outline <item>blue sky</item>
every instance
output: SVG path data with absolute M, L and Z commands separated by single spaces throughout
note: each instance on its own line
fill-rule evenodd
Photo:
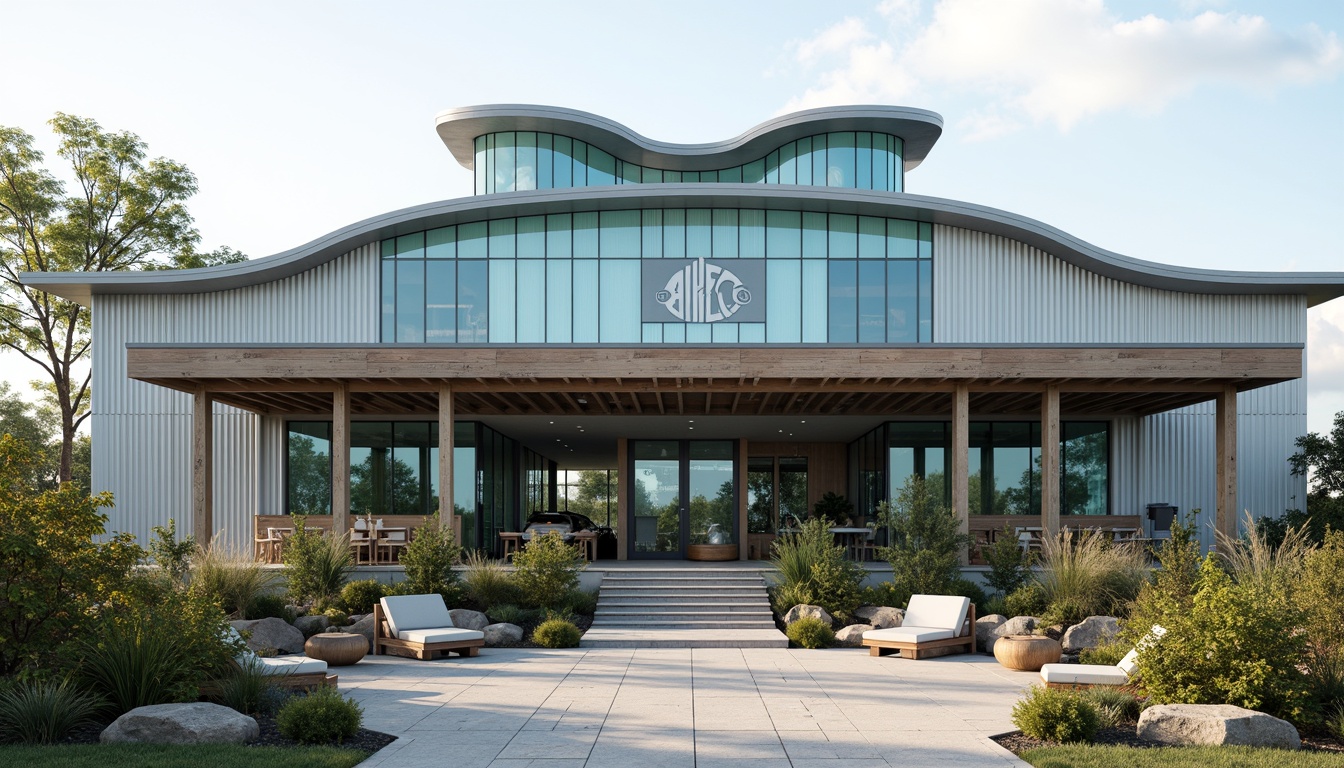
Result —
M 487 3 L 341 2 L 83 3 L 3 1 L 7 58 L 20 63 L 0 105 L 0 124 L 25 127 L 49 153 L 55 148 L 44 123 L 58 110 L 96 119 L 108 128 L 133 130 L 153 152 L 185 163 L 199 176 L 201 193 L 190 203 L 206 247 L 229 244 L 256 258 L 284 250 L 362 218 L 402 207 L 471 194 L 470 174 L 456 165 L 433 131 L 434 114 L 451 106 L 506 102 L 556 104 L 599 113 L 657 140 L 690 142 L 726 139 L 784 110 L 838 103 L 895 103 L 935 110 L 945 116 L 947 131 L 924 164 L 907 177 L 908 191 L 977 202 L 1037 218 L 1102 247 L 1137 258 L 1209 268 L 1344 272 L 1337 228 L 1344 201 L 1344 2 L 1160 0 L 871 0 L 867 2 Z M 1344 404 L 1344 300 L 1310 314 L 1309 428 L 1323 432 Z M 27 380 L 11 355 L 1 359 L 8 379 Z

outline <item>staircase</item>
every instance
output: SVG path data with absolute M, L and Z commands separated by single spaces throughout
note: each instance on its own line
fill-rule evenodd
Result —
M 583 637 L 582 648 L 620 647 L 666 648 L 670 647 L 787 648 L 788 640 L 775 626 L 761 572 L 736 569 L 649 568 L 606 572 L 601 583 L 593 625 Z

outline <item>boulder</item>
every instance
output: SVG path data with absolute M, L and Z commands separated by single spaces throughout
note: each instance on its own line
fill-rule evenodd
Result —
M 833 620 L 829 613 L 819 606 L 804 604 L 791 607 L 782 619 L 787 628 L 800 619 L 805 618 L 817 618 L 829 626 L 833 625 Z
M 1078 624 L 1074 625 L 1064 632 L 1061 642 L 1065 653 L 1077 653 L 1087 649 L 1092 649 L 1110 642 L 1116 637 L 1120 629 L 1118 619 L 1108 616 L 1090 616 Z
M 1300 749 L 1301 742 L 1297 730 L 1291 723 L 1260 712 L 1231 705 L 1170 704 L 1150 707 L 1141 713 L 1136 733 L 1140 738 L 1168 745 L 1232 745 Z
M 325 631 L 330 625 L 329 619 L 324 615 L 318 614 L 299 617 L 295 619 L 293 626 L 301 632 L 307 638 Z
M 449 611 L 449 615 L 453 623 L 454 627 L 471 630 L 482 631 L 491 623 L 485 614 L 475 610 L 463 609 L 453 609 Z
M 247 644 L 254 651 L 262 655 L 273 654 L 295 654 L 303 652 L 305 639 L 303 632 L 281 619 L 272 617 L 258 620 L 243 620 L 230 622 L 233 627 L 243 633 L 252 633 L 247 638 Z
M 880 629 L 900 627 L 903 620 L 903 611 L 899 609 L 885 606 L 862 606 L 855 611 L 855 616 L 865 621 L 874 628 Z
M 1032 634 L 1039 624 L 1039 619 L 1035 617 L 1025 616 L 1018 616 L 1007 620 L 994 631 L 994 637 L 1002 637 L 1012 635 L 1028 635 Z
M 362 616 L 352 624 L 343 628 L 345 632 L 362 635 L 366 638 L 369 648 L 368 652 L 372 653 L 373 649 L 374 631 L 374 614 L 370 613 Z
M 104 743 L 137 743 L 181 745 L 190 744 L 243 744 L 259 738 L 260 730 L 257 721 L 230 708 L 212 703 L 199 702 L 152 705 L 136 708 L 120 716 L 100 734 L 100 741 Z
M 522 641 L 524 633 L 521 627 L 510 623 L 495 623 L 486 626 L 480 630 L 484 633 L 484 642 L 487 647 L 509 646 L 514 645 Z
M 857 647 L 861 646 L 863 632 L 878 628 L 869 624 L 847 625 L 835 633 L 835 642 L 837 646 L 846 647 Z
M 1008 620 L 1005 616 L 997 614 L 991 614 L 977 619 L 975 628 L 977 648 L 986 653 L 992 653 L 994 643 L 998 636 L 995 631 Z

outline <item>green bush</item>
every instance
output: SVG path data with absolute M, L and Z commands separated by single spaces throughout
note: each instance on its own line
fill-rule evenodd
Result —
M 777 538 L 773 544 L 770 562 L 776 572 L 776 584 L 770 591 L 773 609 L 781 615 L 797 604 L 819 605 L 836 618 L 847 619 L 860 604 L 860 585 L 865 571 L 846 558 L 844 547 L 836 544 L 825 520 L 810 519 L 795 533 Z
M 344 626 L 349 623 L 349 614 L 338 608 L 328 608 L 321 613 L 328 619 L 329 626 L 338 627 Z
M 574 648 L 579 646 L 582 633 L 573 623 L 561 618 L 551 618 L 540 624 L 533 632 L 532 640 L 538 645 L 549 648 Z
M 1052 624 L 1075 624 L 1092 615 L 1126 616 L 1131 603 L 1147 581 L 1151 570 L 1141 549 L 1131 544 L 1114 544 L 1102 531 L 1065 531 L 1056 536 L 1044 538 L 1038 581 L 1043 588 L 1047 606 L 1042 617 Z
M 276 716 L 277 728 L 286 737 L 302 743 L 340 743 L 356 734 L 362 724 L 363 710 L 357 703 L 344 697 L 333 687 L 322 686 L 303 696 L 292 697 L 281 706 Z
M 521 594 L 509 570 L 502 561 L 495 560 L 478 551 L 471 551 L 466 558 L 466 567 L 462 575 L 462 581 L 466 597 L 483 611 L 495 605 L 517 603 L 521 600 Z
M 851 521 L 855 506 L 845 497 L 832 492 L 827 492 L 816 503 L 813 508 L 811 519 L 824 523 L 827 527 L 845 525 Z
M 530 609 L 511 604 L 502 604 L 491 607 L 486 614 L 492 621 L 498 623 L 508 623 L 519 625 L 536 621 L 544 614 L 540 609 Z
M 867 605 L 884 606 L 903 609 L 907 605 L 911 595 L 891 582 L 882 582 L 873 587 L 865 587 L 860 590 L 860 605 Z
M 931 488 L 922 478 L 911 476 L 897 494 L 894 503 L 883 502 L 879 507 L 879 515 L 889 530 L 891 546 L 879 549 L 879 556 L 888 561 L 893 569 L 892 581 L 900 588 L 914 594 L 944 595 L 952 593 L 954 584 L 960 577 L 960 561 L 972 539 L 962 532 L 957 517 L 936 499 Z
M 1344 741 L 1344 704 L 1336 707 L 1328 713 L 1325 722 L 1325 732 L 1332 737 L 1339 740 Z
M 436 512 L 425 525 L 417 530 L 415 535 L 401 555 L 400 561 L 404 568 L 406 579 L 395 588 L 396 594 L 440 594 L 449 608 L 455 607 L 461 603 L 461 593 L 453 566 L 459 558 L 460 551 L 451 528 L 443 524 Z
M 193 536 L 188 535 L 179 542 L 177 536 L 175 520 L 170 518 L 167 526 L 155 526 L 151 529 L 155 536 L 149 547 L 153 560 L 175 583 L 184 584 L 191 569 L 191 560 L 196 551 L 197 547 Z
M 275 676 L 266 674 L 265 668 L 258 662 L 249 662 L 232 666 L 226 674 L 213 680 L 208 688 L 210 700 L 246 715 L 274 714 L 287 694 L 277 685 Z
M 786 636 L 796 646 L 807 649 L 815 649 L 829 647 L 834 641 L 834 633 L 829 625 L 817 618 L 805 617 L 794 622 L 787 627 Z
M 247 618 L 253 620 L 268 618 L 280 618 L 289 622 L 293 621 L 294 617 L 293 612 L 282 595 L 271 593 L 263 593 L 255 596 L 249 604 L 245 612 Z
M 216 542 L 207 550 L 200 551 L 193 559 L 191 577 L 192 588 L 210 597 L 232 618 L 243 619 L 262 618 L 247 611 L 254 607 L 270 610 L 274 605 L 266 601 L 279 580 L 274 572 L 267 569 L 249 553 L 226 547 Z
M 985 578 L 988 585 L 997 595 L 1005 597 L 1014 592 L 1028 582 L 1031 577 L 1030 567 L 1034 559 L 1030 551 L 1024 551 L 1020 546 L 1012 526 L 1006 525 L 992 544 L 980 547 L 981 557 L 990 568 Z
M 8 434 L 0 435 L 0 677 L 22 669 L 50 665 L 57 651 L 73 639 L 89 635 L 93 618 L 86 609 L 103 601 L 123 584 L 132 568 L 145 555 L 128 534 L 121 534 L 101 543 L 107 518 L 99 510 L 112 504 L 111 494 L 88 497 L 71 482 L 52 490 L 38 490 L 30 482 L 41 473 L 41 457 L 19 440 Z
M 1141 712 L 1141 702 L 1133 693 L 1113 687 L 1099 686 L 1078 692 L 1082 697 L 1094 706 L 1099 716 L 1101 727 L 1112 727 L 1126 723 L 1136 722 Z
M 1081 651 L 1079 655 L 1079 662 L 1085 664 L 1109 665 L 1113 666 L 1119 663 L 1132 647 L 1128 644 L 1123 642 L 1109 642 Z
M 341 591 L 340 602 L 345 609 L 353 614 L 365 614 L 370 613 L 381 598 L 387 595 L 387 589 L 383 584 L 373 579 L 348 582 Z
M 564 542 L 560 533 L 552 531 L 540 536 L 534 536 L 521 551 L 515 554 L 513 560 L 515 570 L 513 579 L 519 591 L 520 600 L 523 605 L 545 608 L 558 608 L 570 592 L 577 588 L 579 581 L 579 572 L 586 566 L 586 562 L 575 547 Z
M 18 742 L 32 744 L 53 744 L 62 740 L 75 727 L 93 720 L 99 706 L 98 698 L 77 689 L 66 681 L 22 683 L 0 693 L 0 742 Z
M 592 616 L 596 611 L 598 596 L 596 591 L 589 591 L 581 589 L 574 589 L 567 594 L 560 604 L 560 611 L 578 616 Z
M 988 615 L 982 608 L 989 602 L 983 590 L 976 582 L 959 576 L 952 584 L 948 594 L 968 597 L 976 608 L 976 616 Z
M 1094 704 L 1089 700 L 1074 692 L 1033 686 L 1022 700 L 1015 704 L 1012 711 L 1012 721 L 1025 734 L 1034 738 L 1055 742 L 1091 742 L 1100 726 L 1100 716 Z
M 294 516 L 295 530 L 285 544 L 283 558 L 290 597 L 296 604 L 335 602 L 356 564 L 350 547 L 348 535 L 306 528 L 304 516 Z
M 1344 531 L 1331 531 L 1326 534 L 1322 545 L 1306 556 L 1294 591 L 1296 604 L 1305 617 L 1304 631 L 1307 641 L 1306 669 L 1316 707 L 1324 716 L 1334 709 L 1344 713 Z
M 1004 601 L 1004 614 L 1010 617 L 1021 616 L 1034 616 L 1039 617 L 1046 612 L 1048 605 L 1046 594 L 1044 589 L 1038 582 L 1029 582 L 1008 595 Z

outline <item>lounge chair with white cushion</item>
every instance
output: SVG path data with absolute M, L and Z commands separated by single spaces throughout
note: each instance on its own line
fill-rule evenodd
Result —
M 967 653 L 974 653 L 975 637 L 973 629 L 975 621 L 974 607 L 969 598 L 957 596 L 912 595 L 900 627 L 865 631 L 861 643 L 870 649 L 870 656 L 880 656 L 899 650 L 903 658 L 918 659 L 922 656 L 935 656 L 947 654 L 950 649 L 965 645 Z
M 1144 647 L 1162 637 L 1166 632 L 1165 628 L 1155 624 L 1138 646 L 1132 649 L 1115 665 L 1051 663 L 1043 665 L 1040 670 L 1041 681 L 1049 688 L 1070 689 L 1083 689 L 1095 686 L 1114 687 L 1128 686 L 1137 671 L 1137 657 L 1139 648 Z
M 333 687 L 337 685 L 338 679 L 336 675 L 328 675 L 328 664 L 324 661 L 301 656 L 261 657 L 249 648 L 238 654 L 234 658 L 235 663 L 244 668 L 258 669 L 268 677 L 274 677 L 277 684 L 283 687 L 308 690 L 325 685 Z M 230 639 L 242 640 L 242 637 L 235 628 L 230 628 Z
M 484 643 L 484 634 L 480 631 L 456 628 L 441 596 L 436 594 L 383 597 L 375 607 L 374 626 L 374 656 L 384 652 L 427 660 L 440 653 L 456 653 L 463 656 L 476 656 Z

